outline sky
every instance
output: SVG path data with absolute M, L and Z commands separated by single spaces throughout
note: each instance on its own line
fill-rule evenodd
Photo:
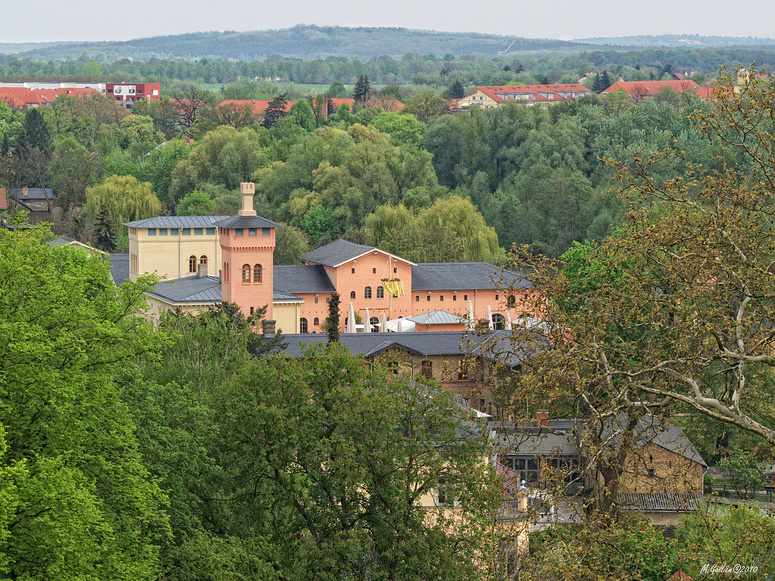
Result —
M 559 0 L 520 2 L 513 0 L 493 0 L 478 2 L 467 0 L 409 0 L 337 2 L 333 0 L 134 0 L 39 0 L 30 6 L 14 3 L 4 9 L 0 43 L 119 40 L 206 31 L 279 29 L 301 24 L 332 26 L 400 27 L 435 31 L 488 33 L 514 37 L 569 39 L 602 36 L 688 34 L 731 36 L 775 37 L 775 3 L 771 0 L 618 0 Z

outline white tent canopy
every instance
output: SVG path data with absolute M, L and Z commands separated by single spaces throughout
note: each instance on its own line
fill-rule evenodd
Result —
M 415 328 L 415 324 L 411 321 L 406 318 L 400 318 L 387 321 L 385 330 L 393 332 L 414 332 Z M 401 324 L 401 328 L 399 331 L 399 321 Z

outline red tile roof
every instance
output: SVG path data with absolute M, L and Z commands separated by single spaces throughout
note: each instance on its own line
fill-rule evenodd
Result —
M 218 105 L 218 107 L 227 107 L 225 106 L 242 107 L 247 106 L 256 117 L 263 117 L 263 116 L 271 101 L 265 100 L 225 100 Z M 297 102 L 295 101 L 288 101 L 285 110 L 286 112 L 290 111 L 291 106 Z
M 508 97 L 515 95 L 529 95 L 528 99 L 523 100 L 530 101 L 552 102 L 578 98 L 575 96 L 568 96 L 567 94 L 576 94 L 591 95 L 592 91 L 580 83 L 571 83 L 567 84 L 529 85 L 497 86 L 476 86 L 478 90 L 497 102 L 502 103 L 508 100 L 520 100 Z
M 344 104 L 348 104 L 352 112 L 356 101 L 352 98 L 330 98 L 334 105 L 337 109 Z
M 716 87 L 700 87 L 695 93 L 700 97 L 707 101 L 711 101 L 719 98 L 722 94 L 733 95 L 735 90 L 731 87 Z
M 53 103 L 59 95 L 69 95 L 80 97 L 100 94 L 95 89 L 89 88 L 69 88 L 47 89 L 32 89 L 20 87 L 2 87 L 0 90 L 0 100 L 4 101 L 8 105 L 21 108 L 25 107 L 45 105 Z
M 700 87 L 694 80 L 666 80 L 664 81 L 618 81 L 600 94 L 604 95 L 617 90 L 624 90 L 630 98 L 637 101 L 647 97 L 654 96 L 667 87 L 679 93 L 686 91 L 691 91 L 696 92 Z
M 3 210 L 7 210 L 8 208 L 5 188 L 0 188 L 0 211 Z

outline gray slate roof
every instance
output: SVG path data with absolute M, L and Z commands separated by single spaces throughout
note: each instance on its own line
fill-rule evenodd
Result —
M 465 322 L 465 319 L 458 315 L 453 314 L 443 310 L 436 310 L 424 314 L 408 317 L 406 318 L 416 324 L 426 325 L 443 324 L 461 324 Z
M 130 257 L 128 253 L 122 253 L 120 254 L 110 254 L 109 259 L 112 264 L 111 275 L 115 284 L 117 285 L 121 284 L 127 280 L 129 280 L 129 269 Z
M 695 447 L 687 437 L 681 428 L 669 422 L 660 420 L 650 414 L 639 420 L 634 430 L 635 441 L 639 447 L 652 443 L 707 467 L 707 465 Z M 610 424 L 606 424 L 606 430 L 623 431 L 626 417 L 622 416 L 609 419 Z M 615 435 L 611 439 L 615 446 L 620 436 Z M 604 433 L 604 437 L 608 438 L 608 435 Z
M 222 228 L 280 228 L 284 226 L 267 219 L 260 216 L 233 216 L 217 222 L 215 225 Z
M 302 255 L 300 258 L 306 261 L 333 267 L 353 259 L 365 253 L 375 249 L 375 247 L 356 244 L 342 239 L 340 239 Z
M 574 457 L 578 455 L 577 436 L 575 432 L 580 421 L 573 419 L 549 420 L 549 426 L 539 426 L 535 424 L 514 426 L 511 422 L 493 422 L 490 427 L 498 433 L 497 441 L 498 453 L 504 456 L 557 456 Z
M 412 291 L 419 291 L 460 290 L 472 289 L 507 289 L 512 283 L 515 288 L 528 288 L 532 285 L 527 279 L 514 272 L 503 270 L 493 265 L 483 262 L 467 262 L 465 263 L 422 263 L 412 267 Z
M 304 299 L 293 294 L 284 291 L 273 289 L 273 302 L 297 302 L 301 303 L 304 302 Z
M 277 265 L 273 267 L 274 271 L 273 278 L 273 287 L 275 291 L 280 290 L 291 293 L 330 293 L 336 290 L 330 279 L 325 271 L 324 267 L 320 265 Z
M 371 333 L 340 333 L 340 342 L 354 354 L 368 357 L 376 355 L 395 346 L 419 356 L 462 356 L 468 353 L 492 359 L 491 345 L 497 353 L 499 346 L 505 349 L 509 336 L 509 331 L 495 331 L 481 335 L 472 335 L 465 339 L 461 331 L 443 331 L 445 332 Z M 287 345 L 284 352 L 293 357 L 301 356 L 303 346 L 320 343 L 327 344 L 326 334 L 291 334 L 284 335 Z M 523 354 L 511 353 L 505 363 L 513 367 L 520 364 Z
M 13 198 L 19 201 L 32 200 L 43 200 L 50 199 L 52 200 L 56 198 L 55 194 L 51 188 L 27 188 L 27 195 L 25 196 L 22 188 L 8 189 L 8 192 Z
M 578 434 L 584 427 L 582 420 L 572 419 L 549 420 L 549 426 L 539 426 L 535 424 L 514 426 L 513 424 L 501 422 L 492 428 L 499 431 L 499 443 L 506 455 L 532 456 L 537 455 L 576 455 Z M 680 427 L 670 423 L 661 421 L 648 414 L 637 423 L 635 430 L 636 445 L 640 447 L 652 443 L 707 467 L 706 463 Z M 613 436 L 610 440 L 612 446 L 617 446 L 618 438 Z M 609 438 L 604 433 L 603 438 Z
M 229 218 L 229 216 L 158 216 L 126 223 L 123 224 L 130 227 L 145 228 L 162 228 L 177 227 L 181 228 L 196 227 L 214 227 L 216 222 Z
M 187 277 L 158 282 L 149 294 L 170 303 L 212 303 L 221 301 L 221 284 L 219 278 L 210 276 L 198 278 L 195 274 Z

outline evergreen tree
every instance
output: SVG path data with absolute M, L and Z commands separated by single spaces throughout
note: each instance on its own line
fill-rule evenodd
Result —
M 28 149 L 36 148 L 46 153 L 51 147 L 51 138 L 50 131 L 41 112 L 36 108 L 32 108 L 27 111 L 25 115 L 23 128 L 17 142 L 22 147 Z
M 370 81 L 367 75 L 361 75 L 358 80 L 354 88 L 353 93 L 353 98 L 356 103 L 362 104 L 367 100 L 371 93 Z
M 602 75 L 598 75 L 601 79 L 601 85 L 600 92 L 607 90 L 612 84 L 608 71 L 603 71 Z
M 328 338 L 329 343 L 339 343 L 340 309 L 340 295 L 334 291 L 331 296 L 329 303 L 329 314 L 323 325 L 324 329 Z
M 459 99 L 465 96 L 463 84 L 459 80 L 455 80 L 449 87 L 449 97 L 452 99 Z

